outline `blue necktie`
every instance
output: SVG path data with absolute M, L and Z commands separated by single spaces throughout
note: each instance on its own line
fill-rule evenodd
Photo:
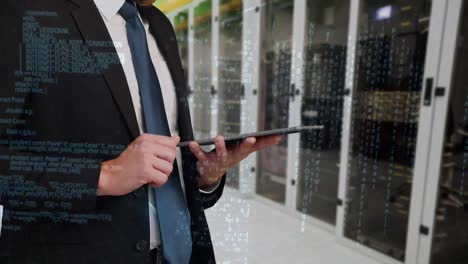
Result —
M 126 0 L 119 13 L 125 20 L 128 40 L 132 55 L 132 59 L 134 66 L 139 87 L 144 120 L 147 133 L 170 136 L 170 131 L 168 126 L 160 84 L 153 64 L 152 63 L 148 48 L 145 29 L 139 18 L 137 8 L 132 0 Z M 182 264 L 189 263 L 192 250 L 192 242 L 189 216 L 184 197 L 179 176 L 176 162 L 175 161 L 174 169 L 166 184 L 158 188 L 154 188 L 155 201 L 161 236 L 163 254 L 166 261 L 172 264 Z

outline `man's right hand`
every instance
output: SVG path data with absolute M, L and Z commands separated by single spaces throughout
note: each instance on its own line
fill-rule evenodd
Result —
M 98 187 L 97 195 L 108 195 L 117 196 L 127 194 L 141 187 L 142 185 L 149 184 L 154 187 L 159 187 L 165 184 L 173 169 L 173 164 L 176 157 L 176 149 L 180 139 L 178 136 L 170 137 L 148 134 L 143 134 L 136 139 L 115 159 L 107 161 L 102 163 Z

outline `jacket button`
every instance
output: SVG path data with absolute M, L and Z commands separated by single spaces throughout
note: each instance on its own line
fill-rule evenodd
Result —
M 148 242 L 144 240 L 141 240 L 137 242 L 135 246 L 136 250 L 140 252 L 147 249 L 148 243 Z

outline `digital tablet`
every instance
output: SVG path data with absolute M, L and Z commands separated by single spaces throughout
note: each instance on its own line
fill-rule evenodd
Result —
M 251 133 L 241 134 L 236 136 L 224 137 L 226 144 L 235 144 L 242 141 L 247 138 L 252 137 L 258 138 L 267 136 L 278 135 L 284 135 L 288 134 L 297 133 L 309 130 L 320 130 L 324 128 L 320 124 L 315 126 L 303 126 L 287 128 L 270 130 Z M 214 145 L 214 138 L 210 138 L 208 139 L 194 140 L 200 145 Z M 191 141 L 186 141 L 178 144 L 178 147 L 187 147 Z

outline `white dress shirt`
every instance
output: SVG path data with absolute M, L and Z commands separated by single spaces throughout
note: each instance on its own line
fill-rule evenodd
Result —
M 120 59 L 129 88 L 140 132 L 143 133 L 143 123 L 142 110 L 137 79 L 131 55 L 131 51 L 128 42 L 125 20 L 118 14 L 119 9 L 123 6 L 125 0 L 94 0 L 95 3 L 102 17 L 110 35 Z M 170 131 L 172 136 L 178 136 L 177 117 L 177 101 L 175 91 L 175 87 L 167 65 L 158 47 L 155 39 L 149 31 L 149 25 L 147 21 L 142 20 L 145 29 L 150 55 L 160 82 L 166 114 Z M 152 203 L 149 203 L 150 237 L 150 248 L 152 249 L 160 244 L 160 235 L 158 222 L 156 215 L 156 210 Z M 185 193 L 181 155 L 180 149 L 177 149 L 176 157 L 182 188 Z M 149 202 L 155 198 L 151 187 L 149 188 Z M 207 193 L 212 192 L 218 187 L 219 183 L 207 191 L 201 191 Z

